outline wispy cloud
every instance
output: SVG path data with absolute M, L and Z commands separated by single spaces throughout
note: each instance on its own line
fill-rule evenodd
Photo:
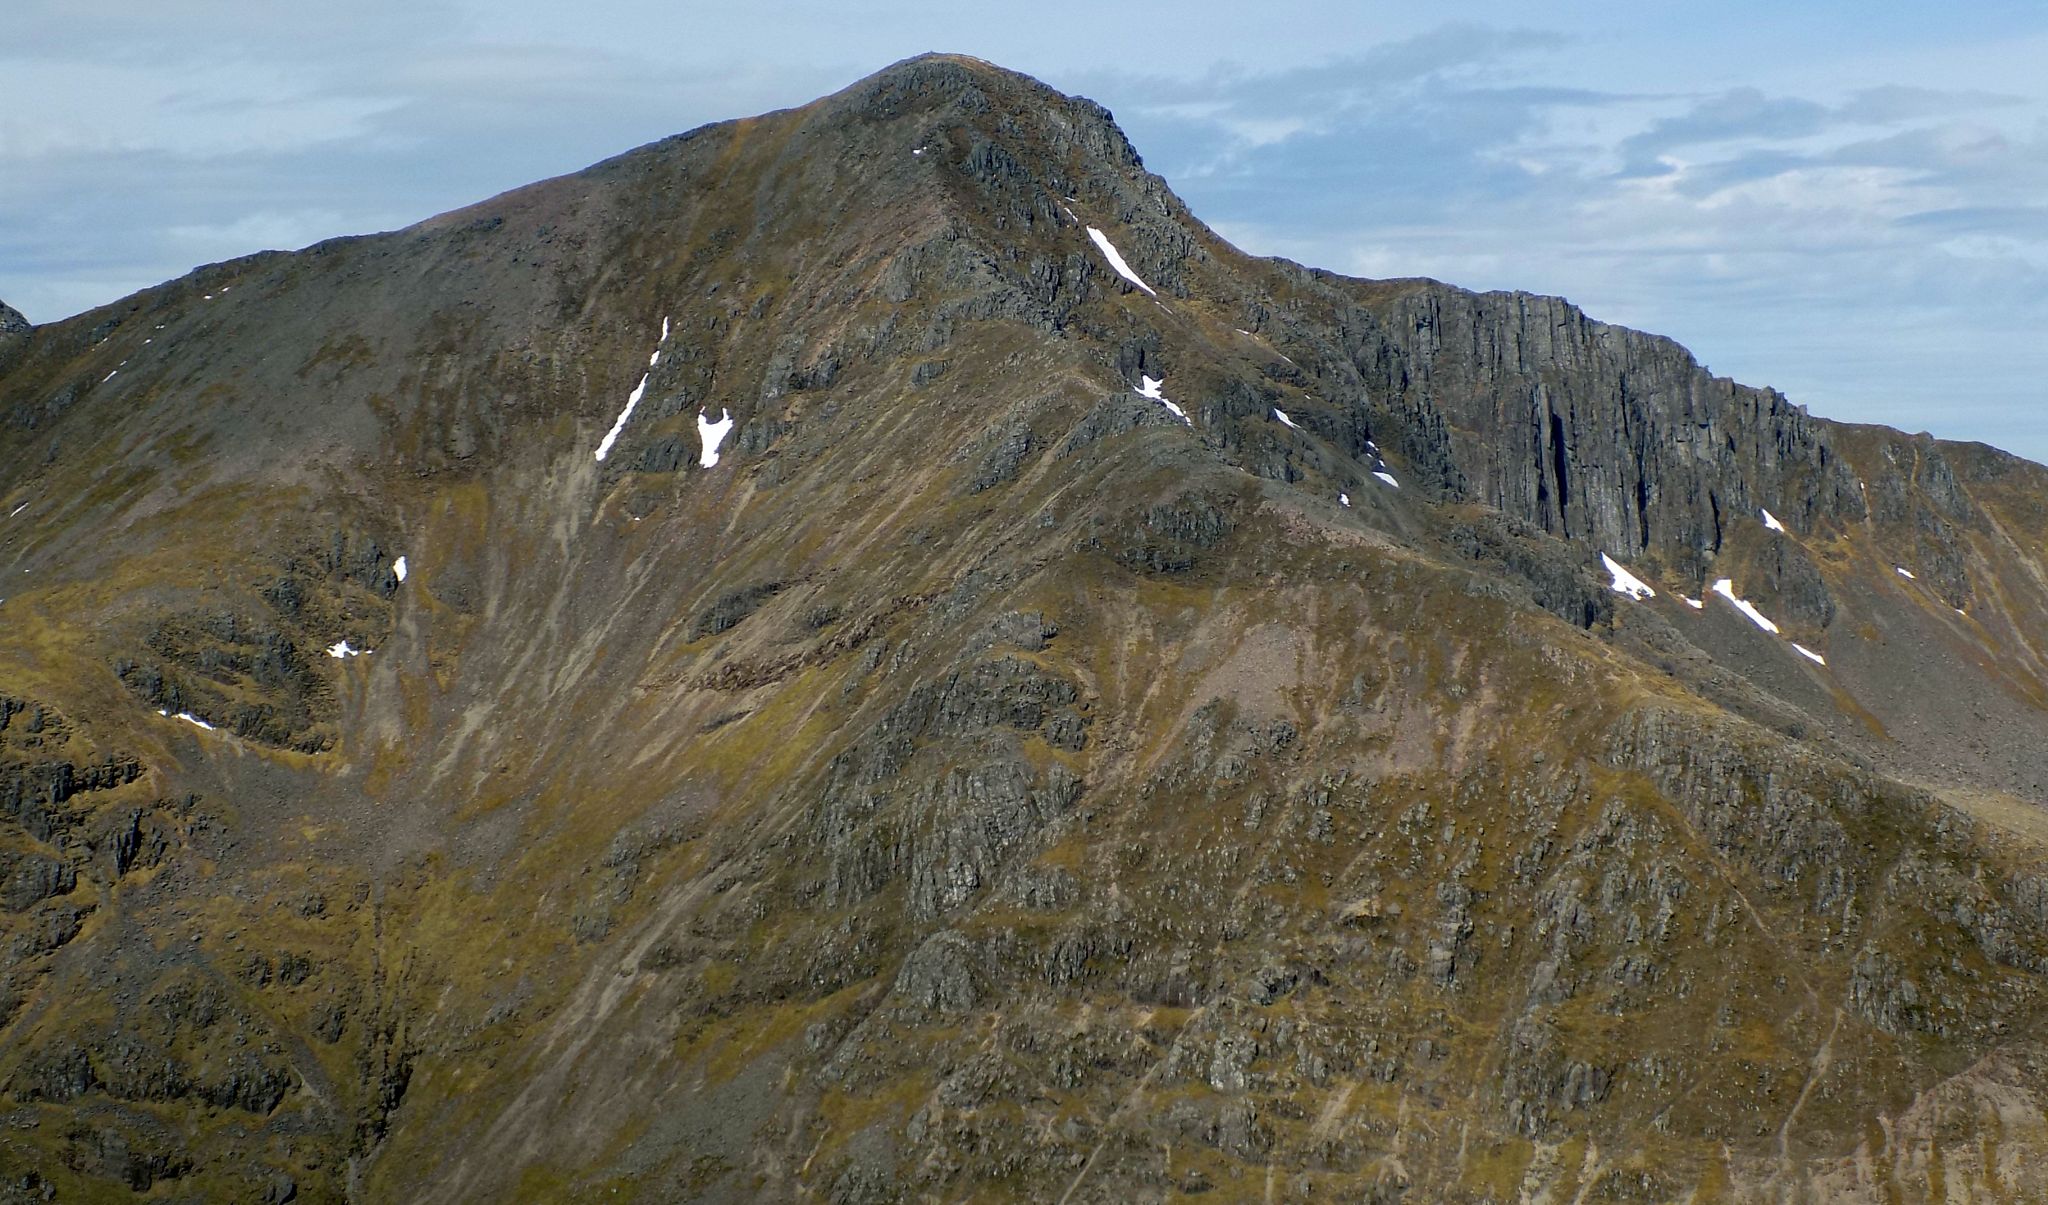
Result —
M 1736 88 L 1697 102 L 1682 113 L 1657 120 L 1646 129 L 1623 140 L 1618 148 L 1624 162 L 1624 175 L 1662 174 L 1676 168 L 1666 157 L 1676 151 L 1704 146 L 1752 143 L 1758 140 L 1780 141 L 1811 136 L 1827 128 L 1831 117 L 1828 107 L 1799 97 L 1769 97 L 1756 88 Z

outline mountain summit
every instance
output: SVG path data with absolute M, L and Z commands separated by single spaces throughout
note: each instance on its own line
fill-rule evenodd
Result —
M 977 60 L 925 55 L 802 108 L 702 128 L 403 230 L 224 262 L 67 321 L 32 328 L 0 308 L 0 934 L 0 1198 L 328 1201 L 1040 1200 L 1867 1201 L 2048 1199 L 2048 470 L 1988 448 L 1818 420 L 1774 392 L 1712 377 L 1672 341 L 1595 322 L 1559 299 L 1350 278 L 1241 254 L 1195 220 L 1098 106 Z

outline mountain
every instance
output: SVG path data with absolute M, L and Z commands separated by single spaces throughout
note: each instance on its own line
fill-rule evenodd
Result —
M 1098 107 L 971 58 L 923 56 L 799 109 L 706 127 L 404 230 L 220 263 L 68 321 L 0 330 L 0 1199 L 258 1201 L 898 1200 L 1859 1201 L 2048 1200 L 2048 470 L 1989 448 L 1816 419 L 1774 392 L 1712 377 L 1674 342 L 1595 322 L 1559 299 L 1344 277 L 1240 253 L 1197 222 Z

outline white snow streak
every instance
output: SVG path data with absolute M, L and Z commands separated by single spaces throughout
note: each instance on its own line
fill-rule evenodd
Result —
M 1917 580 L 1914 574 L 1909 570 L 1903 567 L 1895 567 L 1897 573 L 1902 576 L 1910 580 Z
M 1705 605 L 1703 600 L 1690 597 L 1679 594 L 1680 600 L 1693 609 L 1698 610 L 1703 610 Z
M 1387 472 L 1376 470 L 1373 475 L 1392 487 L 1399 489 L 1399 482 L 1393 475 Z
M 1655 591 L 1607 554 L 1603 552 L 1600 557 L 1612 578 L 1610 589 L 1638 601 L 1655 596 Z
M 669 332 L 669 318 L 665 316 L 663 320 L 663 329 L 661 337 L 649 360 L 649 373 L 644 374 L 629 396 L 627 403 L 608 432 L 603 438 L 594 453 L 595 460 L 601 462 L 605 460 L 624 427 L 646 391 L 652 368 L 658 363 L 660 355 L 660 343 L 665 342 Z
M 1824 657 L 1794 642 L 1792 647 L 1801 655 L 1818 664 L 1825 666 L 1826 662 Z
M 1748 601 L 1740 598 L 1735 594 L 1731 579 L 1724 578 L 1714 582 L 1711 589 L 1721 595 L 1759 627 L 1772 634 L 1780 634 L 1780 627 L 1763 615 Z
M 346 638 L 335 644 L 327 647 L 326 651 L 331 658 L 340 659 L 367 654 L 373 650 L 353 648 Z
M 1161 390 L 1163 379 L 1141 374 L 1141 385 L 1134 390 L 1139 396 L 1159 402 L 1184 423 L 1191 427 L 1191 420 L 1184 410 L 1165 396 Z
M 1298 430 L 1300 429 L 1297 424 L 1293 422 L 1285 412 L 1276 407 L 1273 410 L 1274 417 L 1282 424 L 1288 428 Z
M 1125 279 L 1149 295 L 1157 296 L 1155 290 L 1135 274 L 1105 234 L 1097 228 L 1089 226 L 1087 232 L 1115 271 Z
M 215 726 L 187 712 L 180 712 L 174 717 L 180 719 L 206 730 L 213 731 Z M 172 715 L 165 709 L 158 709 L 158 715 L 169 717 Z
M 406 580 L 408 573 L 408 565 L 407 558 L 401 554 L 395 561 L 393 565 L 393 571 L 398 581 L 402 583 Z
M 626 405 L 617 418 L 594 452 L 595 459 L 600 462 L 604 461 L 645 392 L 648 382 L 648 375 L 644 373 L 638 384 L 631 392 Z
M 1780 532 L 1786 532 L 1785 526 L 1767 509 L 1760 508 L 1760 513 L 1765 526 L 1769 530 Z
M 18 506 L 10 513 L 9 518 L 17 516 L 28 507 L 29 503 L 25 502 Z
M 120 371 L 117 369 L 110 371 L 104 379 L 103 377 L 103 383 L 112 379 Z
M 718 448 L 735 423 L 728 410 L 722 407 L 720 420 L 716 422 L 709 421 L 701 408 L 697 420 L 702 446 L 700 457 L 700 466 L 706 468 L 715 467 L 719 461 Z

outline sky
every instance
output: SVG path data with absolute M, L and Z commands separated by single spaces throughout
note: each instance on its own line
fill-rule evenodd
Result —
M 1779 389 L 1817 414 L 1985 441 L 2048 463 L 2048 6 L 2037 0 L 1844 0 L 1426 5 L 1375 0 L 1169 0 L 663 3 L 646 0 L 354 0 L 344 7 L 255 0 L 12 0 L 0 51 L 0 297 L 39 323 L 67 316 L 221 258 L 406 224 L 704 123 L 802 103 L 927 49 L 974 54 L 1107 104 L 1147 161 L 1205 221 L 1241 248 L 1365 277 L 1427 275 L 1468 287 L 1563 294 L 1595 317 L 1676 337 L 1717 373 Z

